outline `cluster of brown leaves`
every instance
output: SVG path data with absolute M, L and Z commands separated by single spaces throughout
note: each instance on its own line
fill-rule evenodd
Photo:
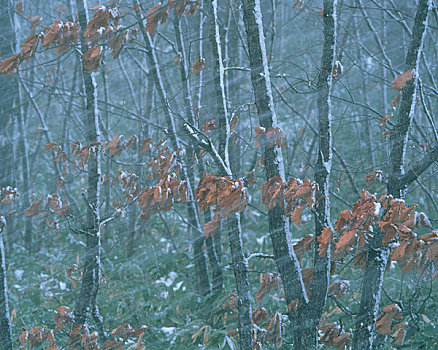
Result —
M 52 216 L 56 216 L 60 217 L 63 216 L 67 216 L 71 214 L 69 208 L 68 203 L 62 202 L 60 196 L 56 193 L 52 193 L 52 194 L 44 196 L 35 202 L 28 208 L 24 211 L 26 216 L 35 216 L 40 214 L 41 210 L 40 206 L 44 199 L 46 199 L 46 204 L 42 214 L 45 216 L 49 215 Z
M 376 324 L 376 329 L 378 333 L 387 336 L 392 334 L 392 340 L 398 345 L 403 345 L 404 340 L 406 332 L 407 323 L 405 322 L 394 323 L 394 320 L 400 321 L 402 318 L 402 312 L 399 306 L 395 304 L 391 304 L 384 307 L 382 313 L 377 317 Z
M 138 205 L 142 208 L 141 217 L 145 220 L 149 220 L 151 214 L 154 214 L 161 210 L 167 211 L 171 209 L 174 203 L 185 203 L 187 200 L 187 183 L 188 182 L 176 179 L 180 169 L 178 161 L 178 156 L 181 150 L 171 152 L 166 156 L 165 154 L 168 148 L 165 147 L 160 150 L 159 156 L 153 158 L 147 166 L 152 169 L 153 176 L 158 179 L 158 182 L 153 186 L 142 191 L 138 196 Z M 170 173 L 173 168 L 177 168 L 174 172 Z
M 49 142 L 45 147 L 44 151 L 49 151 L 53 156 L 54 161 L 57 161 L 66 162 L 67 158 L 67 156 L 63 150 L 62 146 L 58 144 L 55 142 Z
M 156 178 L 161 179 L 167 176 L 171 169 L 175 168 L 175 174 L 178 174 L 180 170 L 180 165 L 178 161 L 178 157 L 181 153 L 181 149 L 176 150 L 178 151 L 171 152 L 166 156 L 168 150 L 167 146 L 160 149 L 158 156 L 154 157 L 148 164 L 148 166 L 152 171 L 152 175 Z
M 351 341 L 351 335 L 352 335 L 350 331 L 342 333 L 340 331 L 338 324 L 334 322 L 330 323 L 324 323 L 319 326 L 320 331 L 324 334 L 318 339 L 327 346 L 335 348 L 339 350 L 344 350 L 345 348 L 349 349 Z
M 363 248 L 366 244 L 365 233 L 368 232 L 370 225 L 372 225 L 378 217 L 380 206 L 376 199 L 376 197 L 367 191 L 363 190 L 361 192 L 361 197 L 353 206 L 352 210 L 348 209 L 341 212 L 335 224 L 335 229 L 338 234 L 335 252 L 338 258 L 343 256 L 344 252 L 351 249 L 355 244 L 359 243 L 359 248 Z
M 168 0 L 167 4 L 163 6 L 160 3 L 150 8 L 146 13 L 146 19 L 147 19 L 145 31 L 152 35 L 155 31 L 159 22 L 162 24 L 166 21 L 170 12 L 172 8 L 175 8 L 176 13 L 180 18 L 184 13 L 187 15 L 193 15 L 198 7 L 200 6 L 200 1 L 184 0 Z
M 267 130 L 259 125 L 257 125 L 255 129 L 256 134 L 255 139 L 255 144 L 258 149 L 262 144 L 267 143 L 271 149 L 275 146 L 281 147 L 282 149 L 287 148 L 287 142 L 285 138 L 282 133 L 282 131 L 279 127 L 271 128 L 267 129 Z
M 110 335 L 117 339 L 112 340 L 107 341 L 102 345 L 102 349 L 109 349 L 122 350 L 124 349 L 123 345 L 127 342 L 125 341 L 130 337 L 138 337 L 135 347 L 136 350 L 144 350 L 145 346 L 141 345 L 142 340 L 147 326 L 142 326 L 137 329 L 133 329 L 129 324 L 125 323 L 118 327 L 113 330 Z M 117 335 L 123 339 L 118 339 Z
M 171 209 L 174 203 L 185 203 L 187 200 L 187 183 L 181 180 L 177 180 L 177 176 L 174 173 L 162 178 L 156 185 L 141 192 L 138 197 L 138 203 L 141 209 L 141 218 L 149 221 L 151 214 L 155 214 L 160 210 L 167 211 Z
M 396 244 L 391 253 L 391 260 L 396 261 L 401 265 L 403 272 L 409 272 L 414 268 L 418 268 L 418 273 L 421 273 L 423 267 L 430 262 L 437 261 L 435 270 L 437 271 L 438 267 L 438 230 L 435 230 L 430 233 L 423 235 L 417 238 L 414 233 L 411 238 L 402 238 L 398 244 Z M 433 278 L 438 277 L 438 272 L 435 272 Z
M 82 349 L 89 350 L 99 350 L 110 349 L 123 350 L 123 347 L 128 337 L 138 337 L 135 349 L 140 350 L 146 349 L 141 343 L 146 327 L 143 326 L 135 330 L 128 324 L 124 324 L 118 327 L 111 332 L 111 336 L 116 340 L 108 340 L 100 347 L 98 343 L 98 334 L 96 331 L 91 333 L 86 325 L 77 325 L 69 331 L 64 328 L 71 325 L 74 317 L 70 310 L 67 306 L 60 306 L 57 310 L 54 318 L 55 322 L 55 329 L 50 329 L 45 327 L 39 326 L 34 327 L 30 330 L 22 329 L 22 333 L 18 335 L 21 346 L 28 342 L 30 350 L 37 344 L 42 343 L 47 341 L 50 345 L 45 349 L 50 350 L 57 350 L 61 349 L 57 344 L 55 337 L 60 330 L 64 334 L 68 334 L 68 345 L 69 349 L 76 350 Z
M 316 201 L 315 197 L 318 190 L 318 186 L 316 182 L 313 182 L 307 179 L 303 180 L 291 177 L 285 184 L 281 178 L 277 176 L 270 179 L 262 186 L 261 195 L 261 201 L 270 211 L 276 206 L 283 207 L 285 202 L 286 204 L 284 212 L 286 216 L 291 218 L 292 221 L 298 228 L 301 224 L 301 220 L 303 211 L 306 205 L 311 209 L 312 209 Z
M 92 143 L 88 146 L 84 146 L 78 141 L 69 146 L 71 147 L 71 156 L 79 158 L 82 163 L 84 167 L 87 163 L 90 157 L 94 159 L 97 153 L 97 152 L 101 151 L 103 146 L 104 145 L 100 142 L 94 142 Z
M 367 176 L 363 179 L 366 181 L 366 184 L 368 187 L 372 185 L 375 181 L 382 182 L 383 174 L 383 172 L 379 170 L 375 170 L 377 171 L 373 171 L 366 175 Z
M 56 47 L 56 54 L 64 54 L 70 47 L 70 45 L 77 42 L 80 27 L 77 21 L 73 22 L 68 21 L 64 22 L 55 19 L 55 23 L 50 26 L 44 28 L 40 33 L 30 35 L 32 36 L 27 37 L 20 52 L 0 62 L 0 74 L 11 75 L 15 73 L 21 63 L 25 60 L 27 61 L 34 56 L 38 48 L 40 41 L 43 48 L 47 49 L 51 46 Z
M 118 57 L 124 45 L 129 42 L 135 39 L 137 34 L 137 28 L 128 29 L 120 24 L 120 14 L 117 7 L 107 8 L 101 4 L 91 8 L 97 11 L 87 25 L 84 34 L 85 39 L 88 46 L 95 46 L 98 42 L 107 43 L 112 50 L 111 54 L 114 59 Z M 101 60 L 99 51 L 101 51 L 100 45 L 96 47 L 92 48 L 84 55 L 85 59 L 88 52 L 93 51 L 86 57 L 90 56 L 90 59 L 86 59 L 85 62 L 90 68 L 85 67 L 92 71 L 96 70 L 99 68 Z
M 91 48 L 83 54 L 84 67 L 91 71 L 97 71 L 102 63 L 102 46 L 95 46 L 99 42 L 108 44 L 112 51 L 111 54 L 114 59 L 118 57 L 124 45 L 136 38 L 137 28 L 128 29 L 124 27 L 119 23 L 120 15 L 117 7 L 109 8 L 99 5 L 92 9 L 97 11 L 89 22 L 84 32 L 85 41 Z M 43 50 L 52 47 L 56 47 L 56 55 L 63 54 L 73 45 L 77 43 L 79 34 L 81 29 L 77 19 L 75 22 L 67 21 L 63 22 L 55 18 L 55 23 L 50 26 L 45 27 L 40 33 L 30 35 L 25 41 L 20 52 L 0 62 L 0 74 L 10 75 L 15 73 L 21 63 L 25 60 L 27 61 L 34 56 L 41 42 Z M 40 16 L 29 17 L 31 24 L 32 34 L 41 20 Z
M 208 175 L 204 172 L 203 177 L 198 184 L 195 193 L 195 199 L 199 202 L 200 212 L 214 205 L 215 207 L 216 214 L 210 222 L 205 225 L 204 232 L 206 235 L 213 234 L 220 228 L 220 219 L 227 217 L 231 214 L 244 210 L 247 204 L 248 198 L 248 193 L 243 178 L 233 179 L 221 176 L 216 176 L 215 173 Z
M 418 269 L 418 273 L 421 273 L 421 268 L 432 262 L 437 261 L 438 268 L 438 230 L 435 230 L 430 233 L 417 237 L 417 235 L 413 230 L 420 227 L 431 228 L 431 225 L 425 213 L 413 211 L 417 208 L 416 204 L 410 207 L 406 207 L 404 201 L 394 199 L 390 196 L 383 196 L 380 200 L 383 208 L 387 210 L 385 216 L 378 223 L 381 232 L 385 234 L 382 240 L 382 244 L 386 245 L 392 242 L 391 260 L 399 262 L 403 272 L 409 272 L 414 268 Z M 437 272 L 434 277 L 438 276 Z
M 278 312 L 275 312 L 268 320 L 265 326 L 266 332 L 266 339 L 270 342 L 276 345 L 277 349 L 279 349 L 282 343 L 282 340 L 284 332 L 284 324 L 282 314 Z
M 275 273 L 268 273 L 264 275 L 260 274 L 260 285 L 258 290 L 256 293 L 255 300 L 259 306 L 260 307 L 263 299 L 266 294 L 273 288 L 278 292 L 279 290 L 281 281 L 279 276 Z
M 59 229 L 58 220 L 57 222 L 56 217 L 61 217 L 70 216 L 71 214 L 70 208 L 68 202 L 62 202 L 60 196 L 56 193 L 51 193 L 53 194 L 46 195 L 30 205 L 30 207 L 25 210 L 24 214 L 27 216 L 38 216 L 42 211 L 42 216 L 47 218 L 43 220 L 46 224 L 48 230 L 52 229 L 57 230 Z M 46 199 L 46 204 L 41 211 L 41 205 L 44 199 Z
M 134 198 L 140 191 L 139 177 L 135 174 L 124 171 L 119 171 L 119 175 L 113 178 L 111 185 L 112 186 L 116 183 L 122 186 L 122 188 L 125 194 L 125 199 L 130 200 Z M 110 175 L 112 174 L 108 175 L 106 176 L 112 176 Z
M 41 326 L 36 326 L 28 331 L 24 328 L 22 328 L 22 333 L 18 335 L 19 340 L 21 345 L 24 345 L 25 341 L 29 343 L 29 348 L 32 349 L 36 344 L 45 342 L 46 340 L 50 345 L 45 349 L 50 350 L 57 350 L 59 349 L 55 340 L 54 335 L 54 331 L 51 329 L 47 329 Z
M 335 252 L 338 259 L 347 251 L 351 251 L 356 244 L 359 248 L 366 248 L 368 235 L 377 234 L 382 234 L 382 245 L 385 246 L 391 243 L 391 260 L 396 261 L 402 266 L 403 272 L 408 272 L 415 268 L 419 269 L 429 263 L 438 260 L 438 229 L 419 237 L 413 230 L 422 227 L 431 228 L 431 224 L 424 212 L 415 212 L 417 205 L 407 207 L 404 200 L 396 199 L 389 195 L 382 195 L 378 201 L 375 196 L 363 190 L 360 198 L 354 205 L 352 210 L 348 209 L 341 212 L 335 224 L 335 229 L 338 233 Z M 366 260 L 366 250 L 354 258 L 354 263 L 362 267 Z M 380 210 L 384 209 L 384 215 L 379 219 Z
M 131 148 L 135 148 L 137 145 L 138 141 L 137 136 L 133 135 L 127 139 L 124 138 L 123 135 L 117 135 L 107 144 L 102 148 L 102 152 L 108 151 L 112 156 L 116 155 L 120 155 L 124 150 L 127 150 Z

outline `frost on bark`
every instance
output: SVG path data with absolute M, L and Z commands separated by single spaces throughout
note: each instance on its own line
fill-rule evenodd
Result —
M 12 336 L 10 320 L 8 301 L 7 279 L 6 272 L 5 257 L 5 253 L 3 241 L 3 235 L 2 233 L 5 228 L 0 221 L 0 330 L 1 348 L 5 350 L 13 349 L 12 342 Z M 0 218 L 4 220 L 3 216 Z
M 192 188 L 187 171 L 187 167 L 183 166 L 181 174 L 183 180 L 187 181 L 188 194 L 187 207 L 189 219 L 189 229 L 192 233 L 192 239 L 194 254 L 195 278 L 196 292 L 201 295 L 207 295 L 210 291 L 210 286 L 208 276 L 206 260 L 205 254 L 203 248 L 205 241 L 205 237 L 201 230 L 196 210 Z M 145 32 L 140 13 L 137 11 L 136 13 L 141 32 L 146 46 L 148 62 L 151 68 L 151 73 L 159 99 L 162 105 L 168 130 L 170 140 L 174 151 L 183 147 L 181 147 L 175 122 L 171 112 L 167 95 L 163 82 L 159 65 L 153 41 L 149 33 Z M 132 2 L 136 7 L 137 0 Z
M 88 174 L 87 193 L 82 196 L 87 207 L 86 224 L 86 253 L 81 288 L 74 312 L 75 320 L 75 324 L 86 324 L 91 314 L 98 327 L 100 337 L 105 337 L 102 318 L 99 313 L 98 307 L 96 301 L 99 288 L 101 269 L 101 263 L 100 259 L 101 253 L 100 214 L 99 210 L 100 200 L 101 158 L 99 146 L 93 148 L 93 156 L 88 158 Z M 82 60 L 81 64 L 86 103 L 86 108 L 84 118 L 84 125 L 86 125 L 86 141 L 88 145 L 100 142 L 101 136 L 98 113 L 96 83 L 94 74 L 85 68 Z M 79 21 L 81 28 L 86 28 L 88 21 L 87 4 L 86 0 L 76 0 L 76 5 L 78 9 Z M 83 37 L 81 34 L 80 45 L 82 54 L 84 54 L 88 49 Z
M 228 144 L 230 133 L 230 129 L 225 87 L 225 73 L 222 55 L 222 46 L 218 21 L 218 0 L 205 0 L 204 4 L 208 14 L 210 25 L 210 32 L 209 36 L 214 62 L 213 72 L 214 76 L 214 90 L 216 98 L 216 106 L 218 115 L 219 151 L 220 162 L 219 171 L 225 173 L 228 177 L 233 177 L 231 170 L 229 159 L 229 151 Z M 238 213 L 234 213 L 227 217 L 225 221 L 228 229 L 228 235 L 232 258 L 233 269 L 239 301 L 238 306 L 238 319 L 239 343 L 240 349 L 250 350 L 254 347 L 252 346 L 251 305 L 251 297 L 249 285 L 247 262 L 244 255 L 242 240 L 242 232 L 240 224 L 240 217 Z
M 292 307 L 289 315 L 292 325 L 293 334 L 295 343 L 301 343 L 301 329 L 306 320 L 300 319 L 300 309 L 307 305 L 308 299 L 303 282 L 299 263 L 291 244 L 288 220 L 284 214 L 283 208 L 276 206 L 268 212 L 270 236 L 272 241 L 275 259 L 278 268 L 283 282 L 286 300 L 288 306 L 292 301 L 300 307 L 295 312 Z M 274 108 L 268 67 L 260 6 L 260 0 L 243 0 L 242 4 L 244 25 L 246 30 L 251 72 L 251 78 L 257 110 L 261 127 L 267 129 L 278 126 Z M 285 181 L 284 167 L 281 149 L 277 146 L 264 141 L 263 146 L 263 159 L 266 178 L 268 180 L 275 176 L 279 176 Z M 299 350 L 301 345 L 295 344 Z
M 391 133 L 390 166 L 387 188 L 387 193 L 397 198 L 403 198 L 409 184 L 417 178 L 419 174 L 412 177 L 407 177 L 404 171 L 404 163 L 410 128 L 414 117 L 417 84 L 419 77 L 419 63 L 429 14 L 432 7 L 432 0 L 420 0 L 418 5 L 406 60 L 406 70 L 412 69 L 413 77 L 402 90 L 402 98 L 399 109 L 397 122 Z M 353 349 L 371 349 L 376 336 L 375 324 L 379 306 L 384 274 L 389 255 L 389 248 L 381 246 L 383 234 L 378 230 L 370 242 L 362 287 L 360 309 L 356 319 L 353 340 Z M 429 158 L 438 155 L 435 149 L 425 156 Z M 423 165 L 420 170 L 426 170 Z
M 323 16 L 324 32 L 324 43 L 321 61 L 321 65 L 317 87 L 318 139 L 318 156 L 314 170 L 316 183 L 318 183 L 319 191 L 316 196 L 319 200 L 315 210 L 315 227 L 314 276 L 310 288 L 309 304 L 305 315 L 310 321 L 310 329 L 303 329 L 303 346 L 316 346 L 318 326 L 325 307 L 327 297 L 330 275 L 330 244 L 325 255 L 321 255 L 319 251 L 319 243 L 317 238 L 322 234 L 324 228 L 330 227 L 330 201 L 329 182 L 332 164 L 333 144 L 331 126 L 332 122 L 330 97 L 333 83 L 333 72 L 336 41 L 336 30 L 337 16 L 336 12 L 337 0 L 324 0 Z

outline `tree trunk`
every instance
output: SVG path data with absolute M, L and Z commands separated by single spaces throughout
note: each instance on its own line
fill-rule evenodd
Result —
M 392 131 L 390 139 L 391 144 L 390 155 L 390 169 L 387 187 L 387 193 L 397 198 L 404 198 L 407 187 L 412 182 L 406 181 L 404 169 L 404 162 L 410 129 L 414 115 L 416 96 L 416 90 L 419 74 L 419 65 L 428 16 L 432 6 L 432 0 L 419 0 L 409 48 L 406 59 L 406 69 L 413 69 L 413 78 L 407 82 L 402 91 L 402 96 L 396 125 Z M 355 327 L 353 342 L 353 349 L 371 349 L 376 335 L 375 324 L 378 311 L 384 274 L 389 255 L 389 248 L 382 246 L 382 233 L 378 230 L 370 243 L 363 281 L 361 302 L 359 312 L 355 322 Z
M 216 99 L 216 106 L 218 117 L 219 155 L 222 160 L 223 167 L 219 166 L 219 172 L 224 172 L 228 177 L 233 177 L 231 170 L 229 158 L 229 145 L 230 128 L 225 87 L 225 73 L 222 56 L 222 46 L 218 21 L 218 0 L 205 0 L 205 7 L 210 20 L 210 42 L 212 49 L 214 64 L 213 72 L 214 76 L 214 88 Z M 242 233 L 240 223 L 240 213 L 234 213 L 225 219 L 226 226 L 228 227 L 228 236 L 231 249 L 233 269 L 239 301 L 238 306 L 239 345 L 241 350 L 249 350 L 253 349 L 251 319 L 252 315 L 251 306 L 251 296 L 249 287 L 248 270 L 247 262 L 244 255 L 242 241 Z
M 27 135 L 25 125 L 22 94 L 21 89 L 19 89 L 19 93 L 20 109 L 18 115 L 18 120 L 19 132 L 21 136 L 19 142 L 19 152 L 21 155 L 22 166 L 23 180 L 23 213 L 26 208 L 30 207 L 30 170 L 29 165 L 28 150 Z M 32 231 L 32 216 L 24 216 L 24 223 L 25 224 L 24 231 L 24 240 L 26 249 L 31 256 L 33 252 Z
M 302 342 L 307 340 L 302 335 L 301 329 L 311 326 L 305 319 L 300 319 L 300 309 L 307 305 L 308 299 L 303 281 L 299 262 L 292 247 L 288 220 L 284 213 L 284 209 L 276 205 L 274 208 L 268 211 L 269 227 L 274 253 L 274 257 L 284 285 L 285 295 L 287 306 L 293 301 L 300 307 L 296 313 L 292 307 L 289 313 L 296 348 L 300 350 L 304 346 Z M 242 0 L 243 16 L 247 37 L 251 74 L 251 78 L 260 125 L 266 130 L 278 126 L 274 108 L 268 67 L 260 6 L 260 0 Z M 276 145 L 272 146 L 267 142 L 263 142 L 263 158 L 266 180 L 279 175 L 285 181 L 283 160 L 281 148 Z
M 100 259 L 101 253 L 100 214 L 99 207 L 100 203 L 101 157 L 99 147 L 95 147 L 93 153 L 88 159 L 88 177 L 87 194 L 83 198 L 87 207 L 86 226 L 85 230 L 86 234 L 86 255 L 84 265 L 84 269 L 80 293 L 74 310 L 75 324 L 85 324 L 91 314 L 98 327 L 99 334 L 104 340 L 105 336 L 103 325 L 103 320 L 99 313 L 96 301 L 99 288 L 101 269 L 101 263 Z M 101 141 L 101 134 L 98 113 L 96 83 L 94 74 L 85 69 L 82 60 L 81 64 L 84 86 L 86 102 L 86 107 L 84 124 L 86 125 L 86 141 L 89 146 L 94 143 Z M 82 30 L 87 26 L 88 21 L 87 4 L 86 0 L 76 0 L 76 5 L 78 10 L 79 20 Z M 83 55 L 88 49 L 81 32 L 81 51 Z
M 318 91 L 317 99 L 318 117 L 318 158 L 314 169 L 315 179 L 320 189 L 315 198 L 320 198 L 315 209 L 315 228 L 314 271 L 313 279 L 310 285 L 310 295 L 308 307 L 303 316 L 310 319 L 311 328 L 301 330 L 306 334 L 310 341 L 302 344 L 311 347 L 316 347 L 319 323 L 325 307 L 327 297 L 330 275 L 330 244 L 325 255 L 320 255 L 318 238 L 325 228 L 331 227 L 330 218 L 330 187 L 329 183 L 332 163 L 333 145 L 331 126 L 332 122 L 330 97 L 332 89 L 334 58 L 336 50 L 336 36 L 337 16 L 336 12 L 337 0 L 324 0 L 323 16 L 324 32 L 324 44 L 321 61 L 321 66 L 317 85 Z

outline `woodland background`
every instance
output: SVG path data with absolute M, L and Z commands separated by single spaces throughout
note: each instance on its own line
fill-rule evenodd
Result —
M 418 237 L 438 227 L 438 132 L 436 127 L 438 108 L 438 5 L 435 1 L 359 0 L 260 0 L 266 54 L 264 58 L 251 50 L 243 13 L 258 0 L 170 1 L 159 7 L 157 1 L 22 1 L 0 0 L 0 106 L 1 204 L 4 272 L 8 287 L 0 283 L 9 306 L 8 315 L 2 302 L 3 325 L 9 323 L 14 347 L 55 348 L 52 334 L 59 348 L 95 347 L 107 341 L 102 348 L 196 349 L 262 348 L 301 348 L 289 315 L 295 304 L 286 302 L 270 235 L 270 216 L 278 194 L 261 189 L 267 181 L 266 149 L 282 149 L 285 179 L 315 180 L 318 167 L 329 169 L 323 195 L 314 189 L 301 199 L 303 204 L 290 218 L 291 244 L 301 243 L 297 252 L 305 286 L 310 284 L 314 258 L 312 234 L 324 232 L 314 224 L 319 208 L 326 206 L 325 227 L 334 227 L 339 215 L 359 200 L 363 189 L 380 196 L 389 193 L 406 200 L 406 208 L 415 204 Z M 363 290 L 366 250 L 350 243 L 344 256 L 333 262 L 330 283 L 326 285 L 318 340 L 327 347 L 432 349 L 436 343 L 438 315 L 437 268 L 437 233 L 432 231 L 430 260 L 398 263 L 389 257 L 376 311 L 385 320 L 373 332 L 372 340 L 363 347 L 352 341 Z M 266 128 L 260 127 L 263 116 L 251 78 L 257 59 L 269 68 L 273 106 L 279 123 Z M 413 169 L 414 175 L 398 193 L 390 189 L 396 180 L 392 151 L 399 138 L 404 145 L 399 176 Z M 235 284 L 245 278 L 253 324 L 244 335 L 244 311 Z M 415 39 L 414 20 L 422 5 L 426 7 L 427 25 L 423 35 Z M 400 131 L 403 95 L 414 97 L 407 111 L 407 131 Z M 418 38 L 419 46 L 416 58 L 409 64 L 410 45 Z M 83 36 L 78 26 L 94 20 Z M 335 7 L 334 22 L 322 22 Z M 240 231 L 234 233 L 232 224 L 240 220 Z M 322 195 L 331 201 L 317 207 Z M 325 149 L 330 162 L 321 163 Z M 335 231 L 331 243 L 336 244 L 339 235 Z M 393 250 L 401 243 L 392 237 Z M 222 223 L 214 220 L 216 214 L 223 216 Z M 322 119 L 331 127 L 324 130 Z

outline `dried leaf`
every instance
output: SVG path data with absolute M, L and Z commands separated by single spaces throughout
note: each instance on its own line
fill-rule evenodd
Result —
M 412 69 L 409 69 L 409 70 L 402 74 L 397 76 L 392 82 L 393 86 L 390 88 L 393 89 L 397 90 L 401 89 L 406 86 L 407 81 L 411 80 L 413 77 L 412 73 Z
M 194 63 L 192 67 L 193 71 L 195 74 L 199 74 L 204 68 L 206 63 L 205 59 L 201 57 L 199 57 Z
M 327 252 L 330 242 L 332 235 L 332 230 L 329 226 L 328 228 L 324 228 L 322 232 L 321 231 L 321 235 L 317 236 L 317 240 L 319 244 L 318 250 L 320 256 L 324 256 Z
M 25 210 L 24 214 L 27 216 L 35 216 L 39 214 L 40 212 L 40 205 L 43 200 L 46 197 L 42 197 L 42 198 L 32 204 L 31 205 L 30 207 Z
M 97 46 L 95 47 L 90 49 L 86 52 L 83 55 L 84 68 L 92 72 L 98 70 L 101 64 L 101 58 L 102 48 L 101 46 Z

